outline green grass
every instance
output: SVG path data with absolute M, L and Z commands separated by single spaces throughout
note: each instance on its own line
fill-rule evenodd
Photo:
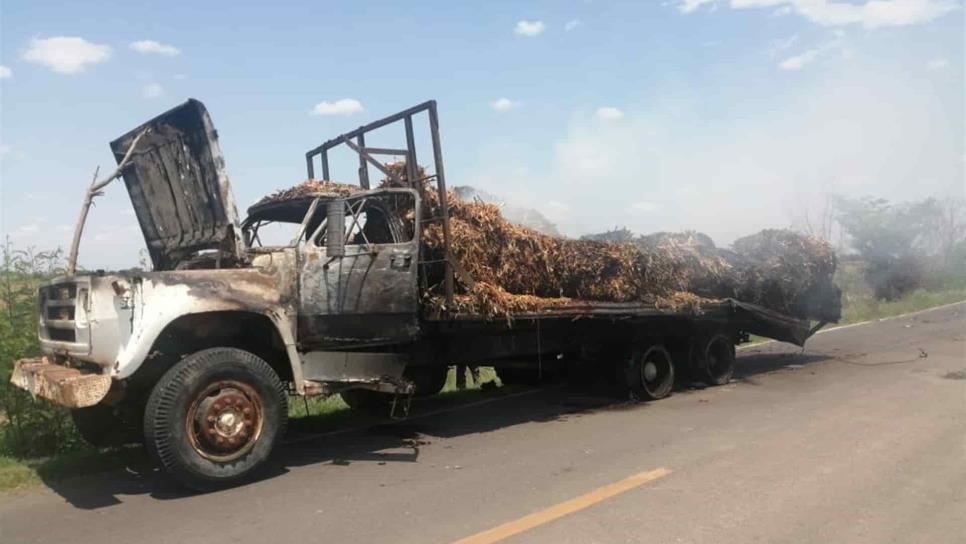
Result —
M 341 414 L 349 411 L 351 409 L 342 400 L 338 394 L 324 399 L 320 398 L 294 397 L 289 397 L 289 418 L 296 419 L 307 417 L 337 417 Z
M 842 290 L 842 319 L 839 324 L 843 325 L 879 319 L 922 310 L 942 305 L 966 300 L 966 278 L 945 278 L 940 285 L 927 289 L 917 289 L 896 300 L 890 301 L 879 300 L 875 298 L 873 291 L 864 280 L 862 264 L 855 262 L 843 262 L 836 274 L 835 281 Z
M 122 448 L 100 449 L 89 447 L 80 450 L 57 454 L 47 457 L 24 459 L 0 456 L 0 491 L 8 491 L 32 487 L 44 481 L 54 481 L 102 472 L 126 466 L 147 466 L 149 462 L 146 452 L 141 447 L 131 446 Z
M 930 291 L 921 289 L 914 291 L 899 299 L 892 301 L 880 301 L 870 297 L 860 297 L 852 295 L 854 299 L 843 303 L 843 317 L 840 324 L 849 324 L 878 319 L 923 310 L 934 307 L 966 300 L 966 287 L 956 287 Z
M 9 457 L 0 456 L 0 491 L 7 491 L 30 487 L 40 483 L 41 479 L 36 470 L 30 466 L 27 461 L 17 459 Z

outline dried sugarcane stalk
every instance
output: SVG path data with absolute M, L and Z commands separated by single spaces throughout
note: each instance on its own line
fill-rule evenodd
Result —
M 104 188 L 121 175 L 123 171 L 128 165 L 131 155 L 140 140 L 149 130 L 145 129 L 136 136 L 118 166 L 112 174 L 98 182 L 97 177 L 100 167 L 96 168 L 91 185 L 87 190 L 75 228 L 70 250 L 67 267 L 67 274 L 72 275 L 76 273 L 77 260 L 80 241 L 89 211 L 95 197 L 101 195 Z

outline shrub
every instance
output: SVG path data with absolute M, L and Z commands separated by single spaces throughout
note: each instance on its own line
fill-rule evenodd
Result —
M 909 256 L 904 256 L 899 258 L 877 259 L 871 259 L 866 270 L 866 279 L 874 291 L 876 298 L 889 301 L 895 300 L 922 286 L 924 273 L 924 266 L 920 259 Z
M 9 382 L 13 363 L 20 358 L 38 355 L 40 351 L 37 340 L 36 295 L 38 286 L 58 273 L 63 259 L 61 251 L 37 252 L 30 250 L 15 250 L 8 240 L 2 247 L 0 270 L 0 361 L 0 454 L 18 456 L 30 456 L 45 455 L 77 448 L 81 443 L 72 423 L 68 410 L 45 401 L 35 399 Z

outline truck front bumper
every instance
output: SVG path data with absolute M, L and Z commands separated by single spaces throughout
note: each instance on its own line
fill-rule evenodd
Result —
M 100 402 L 107 394 L 110 389 L 112 381 L 110 376 L 67 366 L 49 357 L 22 359 L 16 362 L 10 380 L 12 384 L 27 391 L 33 395 L 70 408 L 80 408 L 92 406 Z

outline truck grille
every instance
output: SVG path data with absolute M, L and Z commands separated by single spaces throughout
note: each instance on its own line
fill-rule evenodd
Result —
M 40 312 L 40 339 L 52 342 L 73 344 L 72 351 L 78 347 L 87 346 L 89 339 L 89 333 L 86 319 L 81 322 L 78 321 L 79 314 L 86 315 L 83 306 L 90 290 L 86 285 L 76 282 L 62 282 L 47 285 L 40 288 L 39 296 Z

